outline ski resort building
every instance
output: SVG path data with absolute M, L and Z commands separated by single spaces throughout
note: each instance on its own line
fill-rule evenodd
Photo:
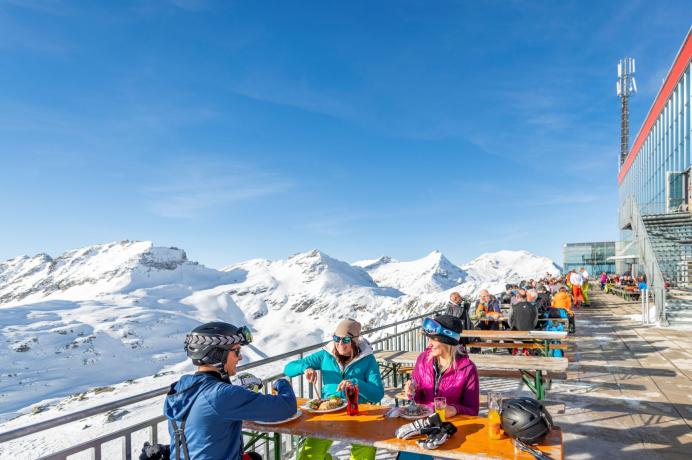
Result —
M 571 270 L 577 270 L 581 267 L 585 268 L 590 275 L 595 276 L 602 272 L 611 273 L 615 273 L 615 263 L 612 259 L 615 254 L 615 248 L 616 244 L 613 240 L 606 242 L 567 243 L 563 245 L 563 269 L 565 273 Z
M 689 313 L 679 311 L 681 306 L 673 307 L 671 299 L 666 300 L 666 287 L 681 289 L 692 287 L 692 224 L 691 123 L 692 89 L 691 84 L 692 28 L 684 40 L 640 129 L 628 154 L 622 158 L 618 175 L 619 203 L 619 225 L 621 237 L 614 260 L 620 273 L 630 270 L 635 274 L 645 274 L 652 289 L 659 317 L 664 320 Z

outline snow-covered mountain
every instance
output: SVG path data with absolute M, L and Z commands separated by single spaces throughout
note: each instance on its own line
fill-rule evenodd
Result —
M 468 275 L 465 290 L 472 287 L 472 292 L 476 292 L 481 289 L 487 289 L 492 293 L 504 291 L 506 283 L 517 283 L 522 280 L 543 278 L 548 273 L 552 276 L 558 275 L 562 270 L 552 260 L 546 257 L 538 256 L 526 251 L 511 251 L 505 250 L 496 252 L 484 254 L 461 267 Z
M 367 329 L 419 314 L 444 305 L 452 289 L 468 294 L 521 277 L 535 277 L 558 268 L 549 260 L 524 252 L 503 251 L 484 255 L 460 268 L 436 251 L 421 259 L 404 263 L 386 257 L 351 265 L 314 250 L 275 261 L 255 259 L 214 270 L 188 260 L 181 249 L 156 247 L 150 242 L 121 241 L 74 250 L 55 258 L 44 254 L 18 257 L 0 264 L 0 328 L 4 350 L 0 354 L 0 399 L 3 403 L 0 421 L 50 403 L 59 408 L 68 401 L 83 398 L 86 390 L 144 378 L 181 372 L 190 368 L 181 346 L 186 333 L 203 321 L 218 320 L 251 325 L 255 340 L 244 354 L 245 359 L 258 359 L 312 344 L 330 336 L 338 318 L 356 317 Z
M 138 288 L 173 283 L 181 281 L 209 286 L 217 284 L 228 276 L 188 260 L 184 251 L 177 248 L 154 247 L 151 242 L 121 241 L 69 251 L 54 259 L 44 253 L 32 257 L 20 256 L 0 264 L 0 304 L 24 303 L 36 300 L 46 300 L 56 296 L 63 300 L 77 300 L 92 299 L 106 293 L 131 291 Z
M 410 295 L 419 295 L 442 292 L 462 284 L 466 276 L 466 272 L 452 263 L 437 249 L 421 259 L 405 262 L 400 262 L 388 257 L 382 257 L 378 259 L 356 262 L 352 265 L 361 267 L 366 270 L 379 286 L 390 287 Z

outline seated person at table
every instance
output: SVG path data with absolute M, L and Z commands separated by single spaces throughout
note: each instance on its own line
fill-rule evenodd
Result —
M 539 306 L 538 299 L 538 294 L 536 290 L 534 289 L 531 289 L 527 290 L 527 302 L 535 308 L 539 316 L 543 313 L 543 309 Z
M 296 413 L 297 407 L 295 395 L 289 382 L 285 379 L 278 379 L 272 388 L 279 394 L 274 396 L 257 392 L 261 386 L 261 379 L 247 375 L 247 385 L 241 378 L 241 385 L 233 384 L 228 379 L 236 374 L 236 367 L 242 358 L 241 347 L 252 343 L 252 334 L 246 326 L 240 327 L 221 322 L 211 322 L 196 327 L 186 336 L 184 350 L 196 368 L 195 374 L 183 375 L 178 382 L 172 384 L 164 402 L 164 414 L 168 420 L 170 439 L 170 458 L 213 459 L 241 459 L 243 452 L 242 420 L 279 421 L 289 418 Z M 175 432 L 182 432 L 181 437 Z
M 559 288 L 558 292 L 554 295 L 551 303 L 551 307 L 560 308 L 566 309 L 571 312 L 572 305 L 572 301 L 571 297 L 568 292 L 568 288 L 562 284 Z
M 501 304 L 510 304 L 513 293 L 512 292 L 513 287 L 510 283 L 505 286 L 505 291 L 500 295 L 500 299 L 499 299 Z
M 551 301 L 550 295 L 547 291 L 547 289 L 544 284 L 539 284 L 536 289 L 537 293 L 537 307 L 540 314 L 547 311 L 550 307 Z
M 412 395 L 416 403 L 426 405 L 432 408 L 435 397 L 445 397 L 447 401 L 445 416 L 449 418 L 458 414 L 465 415 L 478 415 L 479 407 L 479 381 L 477 369 L 466 353 L 459 346 L 462 327 L 461 322 L 456 318 L 448 315 L 440 315 L 433 318 L 425 318 L 422 326 L 423 332 L 428 338 L 428 345 L 425 351 L 418 357 L 412 372 L 412 379 L 406 383 L 405 390 L 407 394 Z M 413 386 L 412 381 L 417 382 Z
M 575 330 L 574 314 L 572 310 L 572 300 L 568 292 L 567 286 L 560 286 L 559 291 L 553 297 L 550 310 L 548 312 L 548 318 L 555 318 L 568 317 L 568 327 L 569 332 L 574 332 Z M 564 310 L 564 314 L 560 313 Z
M 332 341 L 322 349 L 304 358 L 290 362 L 284 367 L 284 373 L 291 378 L 304 373 L 308 381 L 317 384 L 316 370 L 322 370 L 322 386 L 320 394 L 323 399 L 338 396 L 345 399 L 345 393 L 348 387 L 354 384 L 358 386 L 359 396 L 359 403 L 379 403 L 385 393 L 378 364 L 374 356 L 372 348 L 368 341 L 360 337 L 361 325 L 356 320 L 344 319 L 337 325 Z M 320 460 L 331 458 L 328 451 L 333 441 L 315 438 L 307 438 L 297 456 L 297 460 Z M 376 447 L 353 444 L 351 448 L 351 460 L 374 460 L 376 453 Z
M 532 330 L 537 326 L 538 313 L 535 305 L 531 305 L 527 300 L 527 292 L 523 289 L 519 289 L 517 294 L 519 301 L 510 308 L 509 317 L 509 324 L 511 329 L 522 331 Z
M 499 324 L 498 320 L 501 316 L 501 311 L 499 301 L 489 294 L 488 290 L 482 290 L 479 295 L 479 299 L 475 309 L 475 316 L 481 318 L 479 325 L 480 329 L 485 330 L 496 330 L 499 328 Z
M 648 287 L 646 280 L 647 279 L 643 276 L 642 276 L 638 279 L 638 283 L 637 285 L 638 289 L 643 290 L 647 289 Z

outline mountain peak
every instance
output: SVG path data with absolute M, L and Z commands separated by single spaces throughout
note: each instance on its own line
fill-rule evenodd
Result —
M 421 294 L 445 291 L 462 283 L 466 277 L 465 272 L 451 262 L 437 249 L 422 258 L 416 260 L 401 262 L 389 260 L 388 262 L 373 263 L 363 266 L 373 278 L 381 287 L 388 287 L 397 289 L 407 294 L 417 295 Z
M 350 265 L 356 266 L 362 268 L 366 270 L 371 270 L 376 268 L 379 266 L 393 262 L 398 262 L 395 260 L 388 256 L 381 256 L 376 259 L 367 259 L 354 262 Z
M 199 266 L 188 261 L 186 253 L 181 249 L 173 247 L 155 247 L 151 241 L 134 241 L 124 240 L 109 243 L 93 245 L 67 251 L 54 259 L 43 253 L 30 258 L 26 256 L 13 259 L 0 265 L 0 303 L 21 302 L 55 296 L 72 299 L 91 298 L 95 295 L 107 292 L 115 292 L 125 289 L 131 289 L 158 281 L 162 282 L 183 265 Z

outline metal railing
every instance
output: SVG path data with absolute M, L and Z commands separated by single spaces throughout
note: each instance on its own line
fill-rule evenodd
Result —
M 653 248 L 643 220 L 638 208 L 637 204 L 631 195 L 625 201 L 621 210 L 621 228 L 624 227 L 623 223 L 629 223 L 633 233 L 633 237 L 636 242 L 639 251 L 640 263 L 644 268 L 651 294 L 652 294 L 656 309 L 655 318 L 665 324 L 667 322 L 665 309 L 666 301 L 666 295 L 665 280 L 660 265 Z
M 168 443 L 167 419 L 161 415 L 40 458 L 54 460 L 65 460 L 78 453 L 80 458 L 98 460 L 102 458 L 130 460 L 137 457 L 145 440 L 154 443 Z M 440 313 L 440 309 L 433 309 L 425 314 L 402 320 L 365 331 L 360 335 L 370 339 L 374 351 L 389 349 L 412 351 L 422 351 L 425 347 L 425 338 L 417 332 L 421 329 L 416 322 L 427 316 Z M 97 406 L 38 423 L 0 433 L 0 443 L 11 441 L 92 416 L 123 408 L 139 402 L 151 401 L 167 393 L 170 387 L 166 386 L 137 395 Z M 264 459 L 277 458 L 277 452 L 289 453 L 296 447 L 296 437 L 278 434 L 273 436 L 246 434 L 244 443 L 253 450 L 264 449 Z M 279 365 L 281 361 L 301 359 L 307 354 L 324 346 L 329 341 L 316 344 L 237 367 L 239 372 Z M 298 397 L 313 398 L 313 386 L 302 375 L 289 379 Z M 280 372 L 264 379 L 264 392 L 267 393 L 273 382 L 286 375 Z M 391 385 L 393 376 L 389 375 L 384 382 L 385 386 Z

